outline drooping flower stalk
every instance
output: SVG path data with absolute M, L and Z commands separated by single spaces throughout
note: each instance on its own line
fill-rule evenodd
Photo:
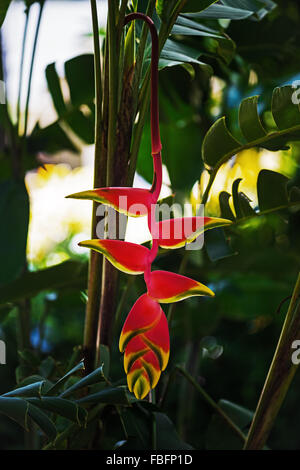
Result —
M 230 224 L 232 222 L 224 219 L 201 217 L 190 217 L 167 220 L 156 222 L 155 210 L 162 186 L 162 171 L 161 144 L 159 126 L 158 85 L 158 68 L 159 56 L 158 35 L 152 19 L 141 13 L 132 13 L 125 17 L 124 26 L 133 20 L 140 19 L 146 22 L 150 29 L 152 41 L 151 74 L 151 152 L 153 160 L 153 181 L 151 189 L 112 187 L 95 189 L 71 195 L 70 197 L 81 199 L 90 199 L 110 206 L 130 216 L 147 216 L 148 224 L 152 239 L 151 249 L 136 244 L 118 240 L 98 239 L 84 241 L 79 244 L 101 253 L 116 267 L 123 272 L 136 275 L 143 274 L 147 290 L 136 302 L 127 317 L 120 336 L 119 348 L 124 354 L 124 368 L 127 375 L 128 388 L 138 398 L 142 399 L 155 387 L 168 362 L 170 346 L 168 323 L 160 304 L 180 301 L 188 297 L 202 295 L 215 296 L 209 288 L 198 282 L 181 275 L 164 271 L 152 271 L 152 264 L 156 257 L 159 246 L 165 248 L 178 248 L 192 242 L 207 229 Z

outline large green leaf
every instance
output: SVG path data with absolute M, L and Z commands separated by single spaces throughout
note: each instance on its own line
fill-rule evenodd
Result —
M 32 132 L 27 138 L 27 147 L 29 152 L 36 154 L 42 151 L 51 154 L 58 152 L 62 150 L 69 150 L 77 154 L 78 149 L 67 134 L 63 128 L 60 121 L 56 121 L 48 126 L 41 128 L 38 122 Z M 32 168 L 27 165 L 26 169 L 28 170 Z
M 216 3 L 217 0 L 187 0 L 181 11 L 182 12 L 198 12 L 206 9 L 211 5 L 215 3 Z
M 278 207 L 284 207 L 288 205 L 288 197 L 287 186 L 288 178 L 281 174 L 270 170 L 261 170 L 258 176 L 257 186 L 258 200 L 260 211 L 264 211 Z
M 291 99 L 291 95 L 294 90 L 291 86 L 287 86 L 280 88 L 276 88 L 273 93 L 272 106 L 272 113 L 279 130 L 266 131 L 260 120 L 257 109 L 258 99 L 257 97 L 248 98 L 241 103 L 239 113 L 239 120 L 242 132 L 248 143 L 241 143 L 231 134 L 226 125 L 225 117 L 221 118 L 214 123 L 205 136 L 202 149 L 202 156 L 205 163 L 210 166 L 216 169 L 226 162 L 233 156 L 243 150 L 255 147 L 265 148 L 275 151 L 286 148 L 286 144 L 291 141 L 296 141 L 300 140 L 300 118 L 299 105 L 293 103 Z
M 103 371 L 103 366 L 101 366 L 95 370 L 62 392 L 60 395 L 61 398 L 66 397 L 81 389 L 86 387 L 100 382 L 105 380 L 104 374 Z
M 36 407 L 24 400 L 24 399 L 12 397 L 0 397 L 0 413 L 4 414 L 17 422 L 27 430 L 28 430 L 28 417 L 30 417 L 52 441 L 56 436 L 56 429 L 53 423 L 46 414 Z
M 214 38 L 223 39 L 227 39 L 218 32 L 218 31 L 213 29 L 180 15 L 179 15 L 173 28 L 171 33 L 174 34 L 192 36 L 198 36 Z
M 186 17 L 198 19 L 223 19 L 242 20 L 252 16 L 253 12 L 247 10 L 236 8 L 231 7 L 219 4 L 213 4 L 202 12 L 185 14 Z
M 45 383 L 44 379 L 43 381 L 38 381 L 22 387 L 20 387 L 4 394 L 1 396 L 8 397 L 37 397 L 41 398 L 42 390 Z
M 197 49 L 178 42 L 170 39 L 168 39 L 165 44 L 160 54 L 159 67 L 160 70 L 166 67 L 170 67 L 179 65 L 192 63 L 197 64 L 206 70 L 210 74 L 212 73 L 212 69 L 209 65 L 202 62 L 198 60 L 202 53 Z M 151 50 L 150 46 L 147 50 L 146 55 L 144 66 L 144 72 L 150 63 Z
M 101 403 L 117 405 L 123 405 L 130 406 L 132 402 L 136 402 L 136 400 L 133 396 L 129 394 L 126 387 L 109 387 L 100 391 L 86 396 L 76 401 L 78 404 L 97 403 Z
M 70 370 L 61 378 L 47 391 L 46 395 L 50 396 L 55 394 L 71 376 L 75 374 L 79 371 L 84 370 L 85 366 L 84 365 L 84 361 L 82 360 Z
M 12 281 L 21 273 L 25 266 L 26 258 L 26 251 L 27 237 L 29 218 L 29 203 L 27 191 L 24 182 L 18 182 L 9 180 L 0 184 L 0 217 L 1 221 L 0 232 L 1 259 L 0 274 L 0 286 L 8 283 Z
M 88 104 L 93 103 L 95 95 L 94 80 L 94 58 L 92 54 L 86 54 L 77 56 L 65 62 L 65 74 L 67 82 L 69 86 L 71 102 L 74 107 L 77 107 L 83 104 Z
M 249 10 L 253 11 L 255 17 L 259 20 L 263 19 L 264 17 L 276 7 L 276 3 L 271 0 L 221 0 L 224 5 L 236 8 Z
M 81 55 L 70 60 L 65 63 L 65 73 L 70 92 L 71 102 L 66 103 L 62 90 L 59 76 L 58 75 L 54 63 L 48 65 L 46 69 L 46 77 L 50 93 L 56 110 L 60 120 L 64 122 L 81 139 L 88 144 L 92 144 L 94 140 L 94 90 L 93 57 L 90 55 Z M 81 105 L 86 105 L 85 111 L 81 107 Z
M 156 424 L 156 430 L 157 450 L 192 450 L 193 447 L 181 440 L 179 436 L 173 423 L 166 414 L 162 413 L 155 412 L 153 413 Z
M 20 300 L 26 297 L 32 297 L 43 291 L 56 290 L 69 287 L 75 287 L 84 289 L 86 285 L 87 275 L 87 264 L 75 261 L 67 261 L 58 265 L 35 272 L 28 272 L 24 274 L 16 280 L 0 288 L 0 305 L 10 302 L 12 303 Z
M 194 13 L 187 14 L 185 15 L 191 18 L 204 19 L 222 19 L 241 20 L 246 19 L 252 16 L 257 19 L 261 19 L 272 10 L 276 7 L 275 3 L 268 0 L 263 1 L 249 0 L 236 0 L 225 1 L 225 0 L 221 3 L 215 4 L 215 2 L 207 8 L 202 11 L 198 11 Z
M 214 414 L 209 425 L 206 436 L 206 448 L 209 450 L 237 450 L 243 448 L 243 440 L 236 435 L 236 434 L 218 414 Z M 220 400 L 218 403 L 219 407 L 226 413 L 237 427 L 246 434 L 247 428 L 251 422 L 254 413 L 247 409 L 226 400 Z
M 54 413 L 58 415 L 66 418 L 80 426 L 85 426 L 87 419 L 87 411 L 72 401 L 57 397 L 46 397 L 36 398 L 28 398 L 27 402 L 33 405 L 38 408 Z

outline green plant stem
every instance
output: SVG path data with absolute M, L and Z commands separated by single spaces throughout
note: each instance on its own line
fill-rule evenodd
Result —
M 152 450 L 156 451 L 157 449 L 157 426 L 155 413 L 152 413 L 151 417 L 152 423 L 151 436 L 152 446 Z M 156 393 L 154 389 L 150 391 L 151 397 L 151 402 L 154 404 L 156 404 Z
M 107 111 L 105 104 L 104 112 L 107 117 L 107 126 L 104 124 L 103 133 L 104 144 L 106 148 L 106 136 L 107 134 L 106 181 L 106 186 L 118 185 L 114 179 L 114 164 L 117 142 L 118 92 L 118 67 L 119 61 L 117 49 L 117 35 L 118 33 L 116 21 L 119 14 L 117 2 L 111 0 L 108 4 L 108 18 L 106 42 L 104 97 L 108 94 Z M 96 347 L 96 366 L 100 365 L 100 345 L 103 344 L 109 346 L 111 337 L 113 321 L 114 321 L 113 314 L 117 289 L 118 271 L 104 258 L 102 268 L 101 298 Z
M 111 186 L 113 179 L 113 167 L 116 145 L 117 115 L 117 108 L 118 98 L 117 94 L 118 90 L 118 67 L 117 44 L 117 30 L 116 25 L 117 9 L 114 1 L 108 1 L 108 40 L 109 68 L 109 87 L 108 91 L 109 95 L 108 109 L 109 107 L 108 122 L 107 156 L 107 173 L 106 182 L 107 186 Z
M 278 413 L 297 369 L 298 365 L 292 363 L 291 357 L 292 353 L 292 345 L 295 340 L 299 339 L 300 331 L 300 303 L 299 299 L 300 293 L 300 273 L 299 273 L 281 333 L 271 365 L 259 400 L 244 448 L 246 450 L 258 450 L 263 448 L 267 440 L 273 426 Z
M 88 299 L 85 318 L 84 339 L 84 349 L 86 372 L 89 373 L 93 370 L 96 353 L 97 330 L 99 310 L 102 263 L 102 256 L 91 249 L 89 268 L 88 293 Z M 105 155 L 102 144 L 102 95 L 101 58 L 100 49 L 99 30 L 96 0 L 90 0 L 93 30 L 94 56 L 95 98 L 96 115 L 95 124 L 95 140 L 94 163 L 94 188 L 100 187 L 105 185 L 105 163 L 104 159 Z M 98 203 L 93 203 L 92 216 L 92 238 L 96 238 L 96 231 L 97 221 L 96 212 L 98 207 Z
M 20 121 L 21 109 L 21 94 L 22 90 L 23 72 L 24 64 L 25 48 L 27 37 L 28 27 L 29 21 L 30 5 L 25 11 L 25 16 L 26 14 L 24 29 L 22 41 L 22 45 L 21 56 L 20 65 L 19 82 L 18 89 L 17 110 L 17 124 L 18 134 L 20 135 L 21 131 L 20 127 L 21 123 Z
M 46 0 L 40 0 L 39 2 L 40 8 L 36 27 L 34 40 L 30 67 L 28 83 L 27 95 L 26 100 L 24 116 L 24 125 L 23 136 L 25 137 L 27 133 L 28 122 L 29 112 L 29 106 L 31 91 L 32 79 L 34 67 L 36 52 L 41 22 L 45 3 Z
M 169 382 L 166 387 L 164 395 L 161 402 L 161 406 L 163 406 L 168 391 L 170 386 L 171 381 L 172 381 L 177 373 L 179 373 L 185 377 L 193 386 L 200 394 L 204 400 L 215 412 L 221 416 L 221 417 L 239 438 L 245 443 L 246 438 L 242 432 L 239 428 L 231 419 L 218 405 L 205 391 L 187 371 L 183 367 L 178 365 L 175 368 L 170 375 Z

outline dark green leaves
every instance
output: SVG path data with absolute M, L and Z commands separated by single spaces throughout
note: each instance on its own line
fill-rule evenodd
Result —
M 225 118 L 223 117 L 216 121 L 207 133 L 204 139 L 202 150 L 202 157 L 205 163 L 213 167 L 217 165 L 220 160 L 226 159 L 225 161 L 238 152 L 241 145 L 232 135 L 229 131 L 226 125 Z
M 103 366 L 101 366 L 91 373 L 85 377 L 81 379 L 70 387 L 63 391 L 60 396 L 61 398 L 64 397 L 68 396 L 79 390 L 83 388 L 97 383 L 105 380 L 103 372 Z
M 288 178 L 281 174 L 273 171 L 267 170 L 261 170 L 258 177 L 257 186 L 258 199 L 260 210 L 263 211 L 278 207 L 285 207 L 288 203 L 288 198 L 287 187 Z
M 56 436 L 56 429 L 54 423 L 50 420 L 46 414 L 36 407 L 23 399 L 19 398 L 9 397 L 0 397 L 0 413 L 4 414 L 17 422 L 27 430 L 28 428 L 28 418 L 29 416 L 52 441 Z
M 239 123 L 241 131 L 243 135 L 247 142 L 255 141 L 256 140 L 265 137 L 267 133 L 266 132 L 263 126 L 258 113 L 258 96 L 253 96 L 242 101 L 240 105 L 239 112 Z
M 225 0 L 220 3 L 214 4 L 217 2 L 206 2 L 211 4 L 203 11 L 193 10 L 199 12 L 190 14 L 187 16 L 203 19 L 221 19 L 242 20 L 251 17 L 260 20 L 267 14 L 276 7 L 275 3 L 269 0 L 262 1 L 250 0 Z
M 250 217 L 256 217 L 265 213 L 276 211 L 281 209 L 285 209 L 292 205 L 300 204 L 300 197 L 296 196 L 295 188 L 291 188 L 288 194 L 287 188 L 288 178 L 280 173 L 264 169 L 259 172 L 257 183 L 257 188 L 258 210 L 257 211 L 252 207 L 250 199 L 243 192 L 239 191 L 239 186 L 241 182 L 241 178 L 234 180 L 232 187 L 232 195 L 233 205 L 235 213 L 235 218 L 233 215 L 229 202 L 231 195 L 226 192 L 221 192 L 219 196 L 219 201 L 222 218 L 223 217 L 233 220 L 238 220 Z
M 233 450 L 242 449 L 244 442 L 242 438 L 238 436 L 218 414 L 214 414 L 209 425 L 206 437 L 206 446 L 207 450 Z M 246 434 L 247 428 L 250 424 L 253 416 L 253 413 L 247 409 L 226 400 L 220 400 L 218 403 L 219 406 L 240 430 Z
M 275 122 L 277 126 L 280 130 L 285 130 L 295 126 L 300 126 L 300 117 L 299 104 L 293 104 L 293 93 L 296 91 L 290 86 L 285 86 L 280 88 L 275 88 L 272 98 L 272 112 Z
M 93 59 L 92 55 L 81 55 L 70 60 L 65 63 L 65 73 L 70 93 L 71 103 L 66 103 L 62 90 L 59 77 L 55 68 L 55 64 L 50 64 L 46 69 L 46 77 L 50 93 L 56 110 L 60 120 L 65 122 L 71 129 L 78 136 L 87 144 L 92 144 L 94 140 L 94 90 L 93 86 L 94 82 Z
M 75 287 L 84 289 L 86 285 L 87 273 L 87 264 L 75 261 L 67 261 L 58 265 L 34 272 L 26 272 L 21 277 L 2 288 L 0 286 L 0 305 L 10 302 L 15 302 L 26 297 L 32 297 L 36 295 L 41 291 L 54 290 L 70 287 Z
M 3 285 L 14 280 L 21 273 L 25 266 L 26 254 L 26 247 L 29 218 L 29 202 L 26 188 L 24 182 L 6 181 L 0 184 L 0 217 L 1 221 L 0 232 L 1 259 L 0 274 L 0 285 Z
M 234 155 L 246 149 L 254 147 L 260 147 L 275 151 L 286 148 L 286 144 L 290 141 L 295 141 L 300 140 L 300 116 L 299 105 L 293 103 L 292 99 L 292 95 L 295 90 L 290 86 L 286 86 L 281 88 L 276 88 L 273 93 L 272 104 L 272 113 L 274 120 L 278 127 L 278 130 L 265 130 L 258 114 L 258 97 L 256 96 L 243 100 L 240 106 L 239 113 L 239 122 L 241 131 L 247 142 L 245 145 L 236 140 L 227 128 L 224 117 L 216 121 L 206 134 L 203 144 L 202 155 L 204 162 L 210 166 L 216 168 L 227 161 Z

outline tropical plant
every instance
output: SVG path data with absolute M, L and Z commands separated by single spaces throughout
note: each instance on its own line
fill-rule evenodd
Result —
M 32 439 L 40 428 L 46 436 L 36 446 L 47 449 L 86 448 L 109 449 L 153 449 L 230 448 L 263 449 L 298 366 L 290 361 L 291 346 L 299 335 L 299 308 L 298 245 L 300 192 L 298 172 L 289 173 L 290 178 L 272 168 L 259 167 L 254 205 L 243 187 L 247 168 L 233 179 L 232 188 L 216 185 L 219 176 L 242 155 L 249 159 L 265 148 L 270 153 L 292 149 L 295 168 L 299 157 L 300 109 L 291 99 L 295 89 L 281 77 L 277 61 L 284 63 L 290 78 L 295 72 L 294 57 L 284 54 L 292 42 L 295 57 L 299 48 L 296 29 L 287 28 L 284 40 L 264 65 L 268 42 L 279 22 L 293 18 L 296 8 L 290 0 L 288 11 L 280 1 L 260 0 L 228 1 L 191 0 L 109 1 L 105 38 L 100 41 L 96 0 L 91 0 L 94 53 L 74 57 L 65 63 L 66 94 L 54 63 L 47 66 L 46 79 L 58 119 L 44 129 L 37 123 L 30 131 L 28 123 L 32 76 L 45 0 L 40 0 L 24 111 L 21 107 L 22 78 L 28 26 L 33 2 L 26 2 L 24 42 L 21 58 L 19 95 L 15 123 L 8 105 L 0 105 L 1 216 L 6 222 L 0 229 L 2 267 L 0 271 L 0 314 L 4 319 L 18 318 L 18 345 L 17 386 L 10 384 L 11 391 L 0 395 L 0 412 L 25 427 L 27 447 L 34 447 Z M 25 258 L 30 206 L 24 179 L 27 172 L 40 166 L 39 152 L 51 155 L 60 150 L 81 151 L 77 143 L 94 144 L 94 188 L 67 197 L 93 200 L 92 238 L 79 244 L 92 249 L 88 265 L 84 259 L 71 260 L 40 270 L 32 270 Z M 214 379 L 207 388 L 198 376 L 200 361 L 202 375 L 218 377 L 225 397 L 227 384 L 219 370 L 223 346 L 212 336 L 223 324 L 223 333 L 243 370 L 250 366 L 257 391 L 262 387 L 266 371 L 233 345 L 249 321 L 258 335 L 257 350 L 266 324 L 272 323 L 272 346 L 281 329 L 280 338 L 255 413 L 233 402 L 241 401 L 254 409 L 258 397 L 250 392 L 232 393 L 232 402 L 222 399 L 217 404 L 210 395 L 220 395 Z M 151 247 L 110 239 L 110 226 L 99 239 L 97 211 L 100 203 L 115 210 L 118 229 L 127 216 L 147 216 L 152 243 Z M 71 356 L 46 357 L 32 349 L 32 322 L 37 322 L 41 339 L 45 318 L 60 318 L 63 311 L 64 325 L 57 329 L 57 348 L 76 346 Z M 162 188 L 163 161 L 177 195 L 166 202 L 193 200 L 194 213 L 189 217 L 156 221 L 154 209 Z M 67 338 L 75 312 L 82 312 L 82 305 L 86 305 L 83 339 L 80 326 Z M 270 320 L 270 310 L 291 298 L 283 327 L 280 315 Z M 211 89 L 213 75 L 226 85 L 217 105 Z M 183 248 L 205 232 L 204 251 L 188 251 Z M 136 171 L 153 183 L 150 189 L 132 188 Z M 125 321 L 119 343 L 127 376 L 128 392 L 116 345 L 123 316 Z M 176 301 L 200 295 L 214 298 L 188 300 L 175 319 Z M 257 33 L 263 37 L 257 49 L 248 39 Z M 234 106 L 230 106 L 229 89 L 240 92 Z M 147 292 L 139 276 L 123 276 L 118 270 L 131 274 L 144 274 Z M 182 377 L 178 397 L 172 389 L 178 376 Z M 0 7 L 1 25 L 10 1 Z M 264 364 L 271 359 L 270 351 L 260 354 Z M 196 213 L 198 203 L 205 204 L 205 215 Z M 171 303 L 166 317 L 159 304 Z M 250 85 L 249 77 L 261 85 L 262 90 Z M 160 75 L 160 107 L 158 103 L 158 71 Z M 228 372 L 233 390 L 236 377 Z M 241 380 L 247 380 L 248 372 L 241 372 Z M 193 419 L 193 406 L 197 398 L 197 410 Z M 197 194 L 190 194 L 196 180 Z M 169 360 L 169 328 L 172 353 Z M 202 278 L 207 286 L 193 279 Z M 233 326 L 228 333 L 226 322 Z

